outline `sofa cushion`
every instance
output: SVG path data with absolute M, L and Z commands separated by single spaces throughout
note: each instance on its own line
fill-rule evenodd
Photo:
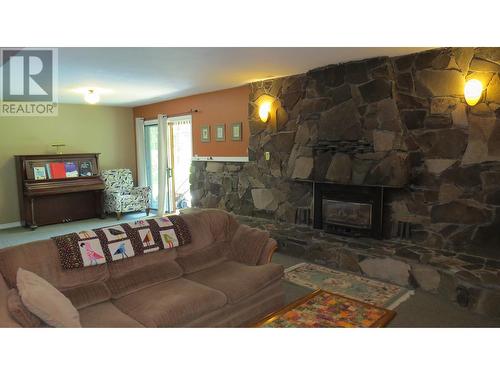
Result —
M 79 314 L 68 298 L 67 298 L 51 284 L 39 276 L 32 272 L 19 268 L 17 275 L 17 287 L 23 304 L 34 314 L 47 324 L 53 327 L 71 328 L 80 327 Z
M 61 291 L 71 302 L 75 308 L 79 309 L 87 307 L 101 302 L 108 301 L 111 297 L 111 293 L 104 282 L 97 282 L 99 283 L 90 284 Z
M 10 314 L 15 321 L 19 323 L 22 327 L 29 328 L 36 328 L 42 326 L 42 322 L 40 318 L 27 309 L 23 303 L 17 289 L 10 289 L 7 296 L 7 307 Z
M 232 261 L 227 261 L 213 267 L 191 274 L 184 276 L 191 280 L 223 292 L 227 297 L 230 304 L 236 303 L 252 295 L 283 276 L 283 266 L 271 263 L 265 265 L 255 266 L 250 266 L 240 263 Z
M 181 252 L 188 253 L 194 250 L 203 248 L 213 243 L 215 239 L 210 229 L 210 225 L 201 214 L 201 212 L 190 214 L 183 214 L 182 217 L 187 225 L 192 235 L 192 242 L 178 248 L 179 255 Z
M 223 293 L 192 281 L 183 278 L 179 278 L 149 287 L 116 300 L 113 303 L 122 311 L 147 327 L 174 327 L 195 319 L 205 314 L 215 310 L 225 305 L 227 300 Z
M 10 288 L 15 288 L 17 271 L 20 268 L 35 273 L 60 290 L 68 290 L 73 288 L 104 281 L 109 277 L 108 269 L 106 264 L 101 265 L 70 270 L 63 270 L 60 263 L 57 247 L 54 241 L 50 239 L 22 244 L 0 250 L 0 273 L 4 276 L 6 281 Z
M 182 217 L 192 233 L 192 242 L 177 249 L 179 256 L 200 250 L 210 245 L 215 242 L 226 241 L 231 239 L 239 225 L 234 216 L 222 210 L 212 209 L 206 209 L 192 213 L 182 214 Z
M 150 286 L 180 277 L 183 273 L 181 267 L 174 261 L 174 257 L 168 252 L 157 252 L 116 262 L 109 265 L 109 270 L 111 276 L 107 282 L 107 285 L 111 292 L 114 299 L 122 297 Z
M 227 304 L 222 308 L 204 315 L 197 319 L 184 324 L 184 328 L 193 327 L 245 327 L 252 326 L 248 323 L 254 323 L 260 320 L 270 313 L 279 310 L 285 306 L 285 295 L 281 279 L 272 283 L 258 292 L 236 304 Z
M 208 225 L 213 236 L 215 241 L 224 241 L 229 240 L 232 238 L 238 227 L 240 225 L 234 216 L 234 215 L 226 211 L 218 209 L 205 209 L 199 214 Z
M 230 246 L 229 241 L 225 241 L 221 242 L 217 242 L 195 252 L 192 252 L 186 255 L 180 256 L 176 258 L 176 262 L 181 266 L 185 274 L 193 273 L 208 268 L 212 267 L 226 260 L 225 255 L 229 250 Z
M 87 328 L 132 328 L 136 327 L 139 328 L 144 326 L 117 308 L 113 303 L 108 301 L 84 308 L 79 310 L 80 316 L 80 320 L 82 327 Z

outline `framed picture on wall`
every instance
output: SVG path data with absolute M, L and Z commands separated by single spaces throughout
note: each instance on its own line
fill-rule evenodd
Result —
M 208 125 L 203 125 L 199 128 L 201 129 L 200 132 L 201 137 L 200 138 L 201 142 L 207 143 L 210 142 L 210 126 Z
M 241 141 L 242 139 L 242 123 L 235 123 L 231 125 L 231 140 L 234 141 Z
M 215 126 L 215 140 L 220 142 L 221 141 L 225 141 L 225 124 L 218 124 L 216 125 Z

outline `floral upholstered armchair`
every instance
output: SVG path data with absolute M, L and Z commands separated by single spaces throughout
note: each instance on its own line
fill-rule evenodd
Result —
M 100 172 L 105 185 L 104 198 L 104 209 L 106 213 L 116 213 L 118 219 L 120 219 L 122 213 L 145 210 L 147 215 L 149 215 L 151 190 L 150 187 L 133 187 L 132 171 L 128 169 L 113 169 Z

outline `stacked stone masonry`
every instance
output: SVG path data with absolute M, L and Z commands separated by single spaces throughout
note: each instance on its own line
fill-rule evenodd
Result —
M 388 237 L 397 221 L 411 222 L 413 243 L 453 253 L 500 260 L 500 48 L 443 48 L 393 58 L 381 57 L 318 68 L 301 75 L 270 80 L 253 86 L 249 101 L 249 163 L 193 162 L 191 184 L 194 205 L 202 208 L 217 207 L 243 215 L 266 218 L 288 223 L 294 223 L 297 208 L 312 206 L 312 185 L 301 180 L 331 181 L 344 184 L 404 186 L 389 193 L 385 209 L 391 220 L 385 231 Z M 256 101 L 263 93 L 275 97 L 280 104 L 272 127 L 259 121 Z M 474 107 L 466 106 L 463 95 L 464 81 L 470 78 L 481 79 L 485 89 L 482 100 Z M 264 152 L 270 152 L 270 160 L 266 160 Z

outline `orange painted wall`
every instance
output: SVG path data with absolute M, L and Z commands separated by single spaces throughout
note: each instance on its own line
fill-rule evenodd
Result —
M 250 87 L 246 85 L 240 87 L 196 95 L 137 107 L 133 109 L 134 117 L 142 117 L 147 120 L 154 119 L 161 113 L 170 116 L 196 109 L 200 112 L 192 114 L 193 140 L 193 155 L 204 156 L 223 156 L 227 157 L 234 156 L 248 156 L 249 129 L 248 120 L 248 106 Z M 242 122 L 242 141 L 232 141 L 230 135 L 230 124 Z M 222 142 L 215 142 L 215 124 L 226 124 L 226 140 Z M 211 143 L 201 143 L 200 138 L 201 125 L 210 125 L 211 137 Z

